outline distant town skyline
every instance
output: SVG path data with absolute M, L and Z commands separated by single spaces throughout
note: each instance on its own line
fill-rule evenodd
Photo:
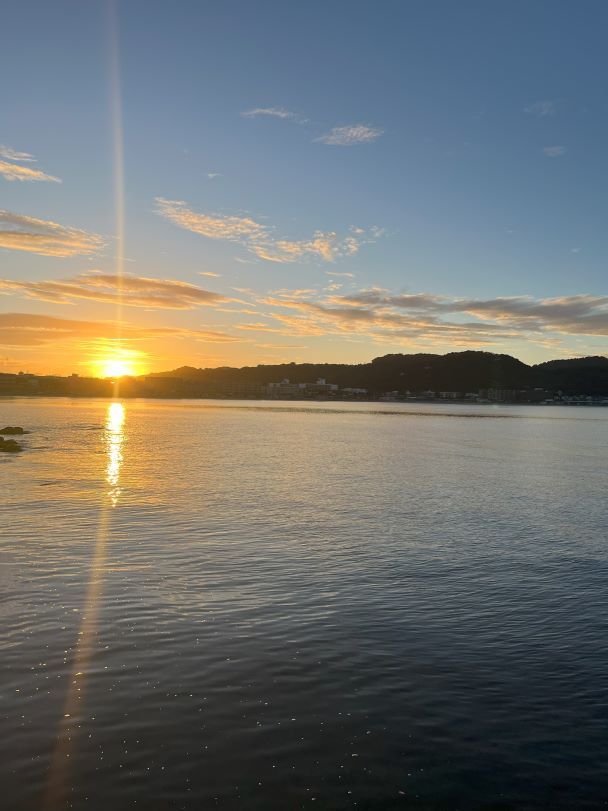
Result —
M 141 374 L 188 365 L 203 367 L 305 362 L 358 363 L 392 352 L 443 352 L 478 349 L 515 355 L 530 364 L 557 357 L 608 354 L 608 292 L 606 288 L 605 141 L 608 118 L 602 72 L 608 11 L 604 4 L 443 2 L 246 3 L 107 1 L 86 4 L 22 2 L 3 11 L 7 32 L 0 59 L 5 77 L 0 154 L 0 371 L 88 375 Z

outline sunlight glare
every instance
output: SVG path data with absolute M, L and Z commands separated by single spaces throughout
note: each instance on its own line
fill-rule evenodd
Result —
M 100 364 L 102 372 L 102 376 L 108 378 L 108 377 L 117 378 L 134 375 L 135 373 L 133 366 L 129 362 L 129 361 L 118 358 L 113 358 L 101 361 Z
M 119 477 L 122 460 L 123 426 L 125 414 L 124 406 L 118 402 L 114 402 L 109 405 L 106 424 L 106 434 L 108 450 L 108 459 L 106 471 L 106 480 L 110 487 L 109 494 L 112 506 L 116 506 L 120 494 Z
M 105 479 L 110 488 L 107 492 L 109 501 L 104 498 L 101 504 L 97 533 L 95 537 L 88 584 L 82 610 L 82 620 L 75 647 L 62 718 L 49 770 L 42 809 L 52 811 L 65 806 L 65 799 L 69 784 L 71 756 L 81 724 L 76 719 L 81 716 L 88 675 L 95 650 L 99 617 L 99 610 L 106 567 L 107 550 L 112 512 L 118 501 L 121 492 L 119 484 L 123 453 L 125 409 L 122 403 L 116 401 L 109 404 L 106 412 L 104 441 L 107 452 Z

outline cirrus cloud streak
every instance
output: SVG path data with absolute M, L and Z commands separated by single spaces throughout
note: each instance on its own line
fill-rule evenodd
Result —
M 346 295 L 334 295 L 314 301 L 304 300 L 295 290 L 290 298 L 287 291 L 281 291 L 281 295 L 257 298 L 258 306 L 266 308 L 265 317 L 282 324 L 286 334 L 295 335 L 344 334 L 367 337 L 377 341 L 399 341 L 420 346 L 452 345 L 457 346 L 497 344 L 506 341 L 522 340 L 540 344 L 555 342 L 561 336 L 608 337 L 608 296 L 579 295 L 537 299 L 527 296 L 499 297 L 491 299 L 466 299 L 424 293 L 412 294 L 395 294 L 383 289 L 375 288 Z M 242 326 L 242 329 L 277 332 L 282 328 L 263 322 Z
M 240 244 L 258 258 L 277 263 L 293 263 L 309 259 L 326 262 L 333 262 L 337 259 L 356 254 L 363 244 L 375 241 L 382 233 L 382 229 L 374 228 L 368 230 L 352 227 L 348 235 L 341 237 L 335 232 L 316 231 L 311 238 L 302 240 L 290 240 L 277 237 L 273 227 L 260 223 L 248 216 L 225 215 L 201 213 L 191 210 L 184 201 L 170 200 L 160 197 L 156 199 L 157 213 L 183 229 L 199 234 L 207 238 Z
M 5 210 L 0 210 L 0 248 L 29 252 L 47 256 L 66 257 L 81 255 L 91 255 L 100 251 L 104 244 L 101 236 L 78 229 L 64 226 L 54 222 L 18 214 Z
M 383 134 L 383 130 L 375 127 L 371 127 L 362 124 L 334 127 L 328 132 L 313 140 L 327 145 L 338 146 L 353 146 L 353 145 L 370 143 L 376 140 Z
M 0 159 L 0 173 L 7 181 L 36 181 L 57 182 L 61 183 L 60 179 L 54 176 L 48 174 L 41 170 L 35 169 L 28 166 L 23 166 L 5 161 Z
M 34 156 L 29 153 L 17 151 L 5 145 L 0 145 L 0 159 L 5 159 L 0 161 L 0 176 L 9 181 L 36 181 L 57 182 L 61 183 L 60 179 L 45 172 L 28 166 L 23 166 L 19 164 L 26 163 L 36 162 Z
M 115 341 L 119 326 L 121 342 L 127 343 L 159 339 L 183 338 L 214 343 L 232 343 L 239 342 L 238 338 L 223 332 L 203 329 L 173 327 L 141 327 L 122 322 L 118 324 L 114 322 L 74 320 L 45 315 L 20 313 L 0 313 L 0 346 L 23 347 L 33 347 L 54 346 L 60 343 L 73 342 L 80 344 L 84 341 L 100 340 L 105 341 Z
M 201 306 L 210 306 L 220 303 L 236 300 L 204 289 L 193 284 L 177 280 L 152 278 L 130 274 L 118 275 L 94 271 L 63 280 L 27 281 L 0 279 L 0 291 L 23 293 L 28 297 L 58 304 L 73 304 L 77 300 L 88 300 L 106 303 L 119 303 L 127 306 L 160 309 L 188 310 Z
M 296 123 L 305 124 L 310 120 L 300 114 L 283 108 L 271 107 L 257 107 L 242 112 L 241 116 L 248 118 L 261 117 L 272 117 L 284 120 L 289 120 Z

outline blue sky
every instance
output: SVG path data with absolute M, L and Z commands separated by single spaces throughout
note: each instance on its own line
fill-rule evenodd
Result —
M 15 3 L 3 11 L 5 32 L 0 60 L 4 81 L 0 138 L 0 209 L 0 369 L 99 372 L 108 358 L 125 358 L 134 370 L 298 360 L 361 362 L 388 352 L 449 351 L 470 348 L 509 352 L 531 362 L 552 357 L 607 353 L 605 191 L 608 169 L 604 154 L 608 124 L 605 41 L 608 8 L 601 2 L 178 2 L 74 2 Z M 124 173 L 116 160 L 124 149 Z M 116 204 L 124 196 L 124 219 Z

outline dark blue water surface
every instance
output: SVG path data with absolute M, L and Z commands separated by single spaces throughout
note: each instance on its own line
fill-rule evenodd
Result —
M 598 809 L 608 806 L 608 410 L 597 408 L 427 406 L 335 404 L 31 400 L 0 400 L 0 422 L 29 427 L 24 454 L 0 458 L 1 729 L 2 801 L 6 809 L 299 809 L 416 809 L 432 811 Z

